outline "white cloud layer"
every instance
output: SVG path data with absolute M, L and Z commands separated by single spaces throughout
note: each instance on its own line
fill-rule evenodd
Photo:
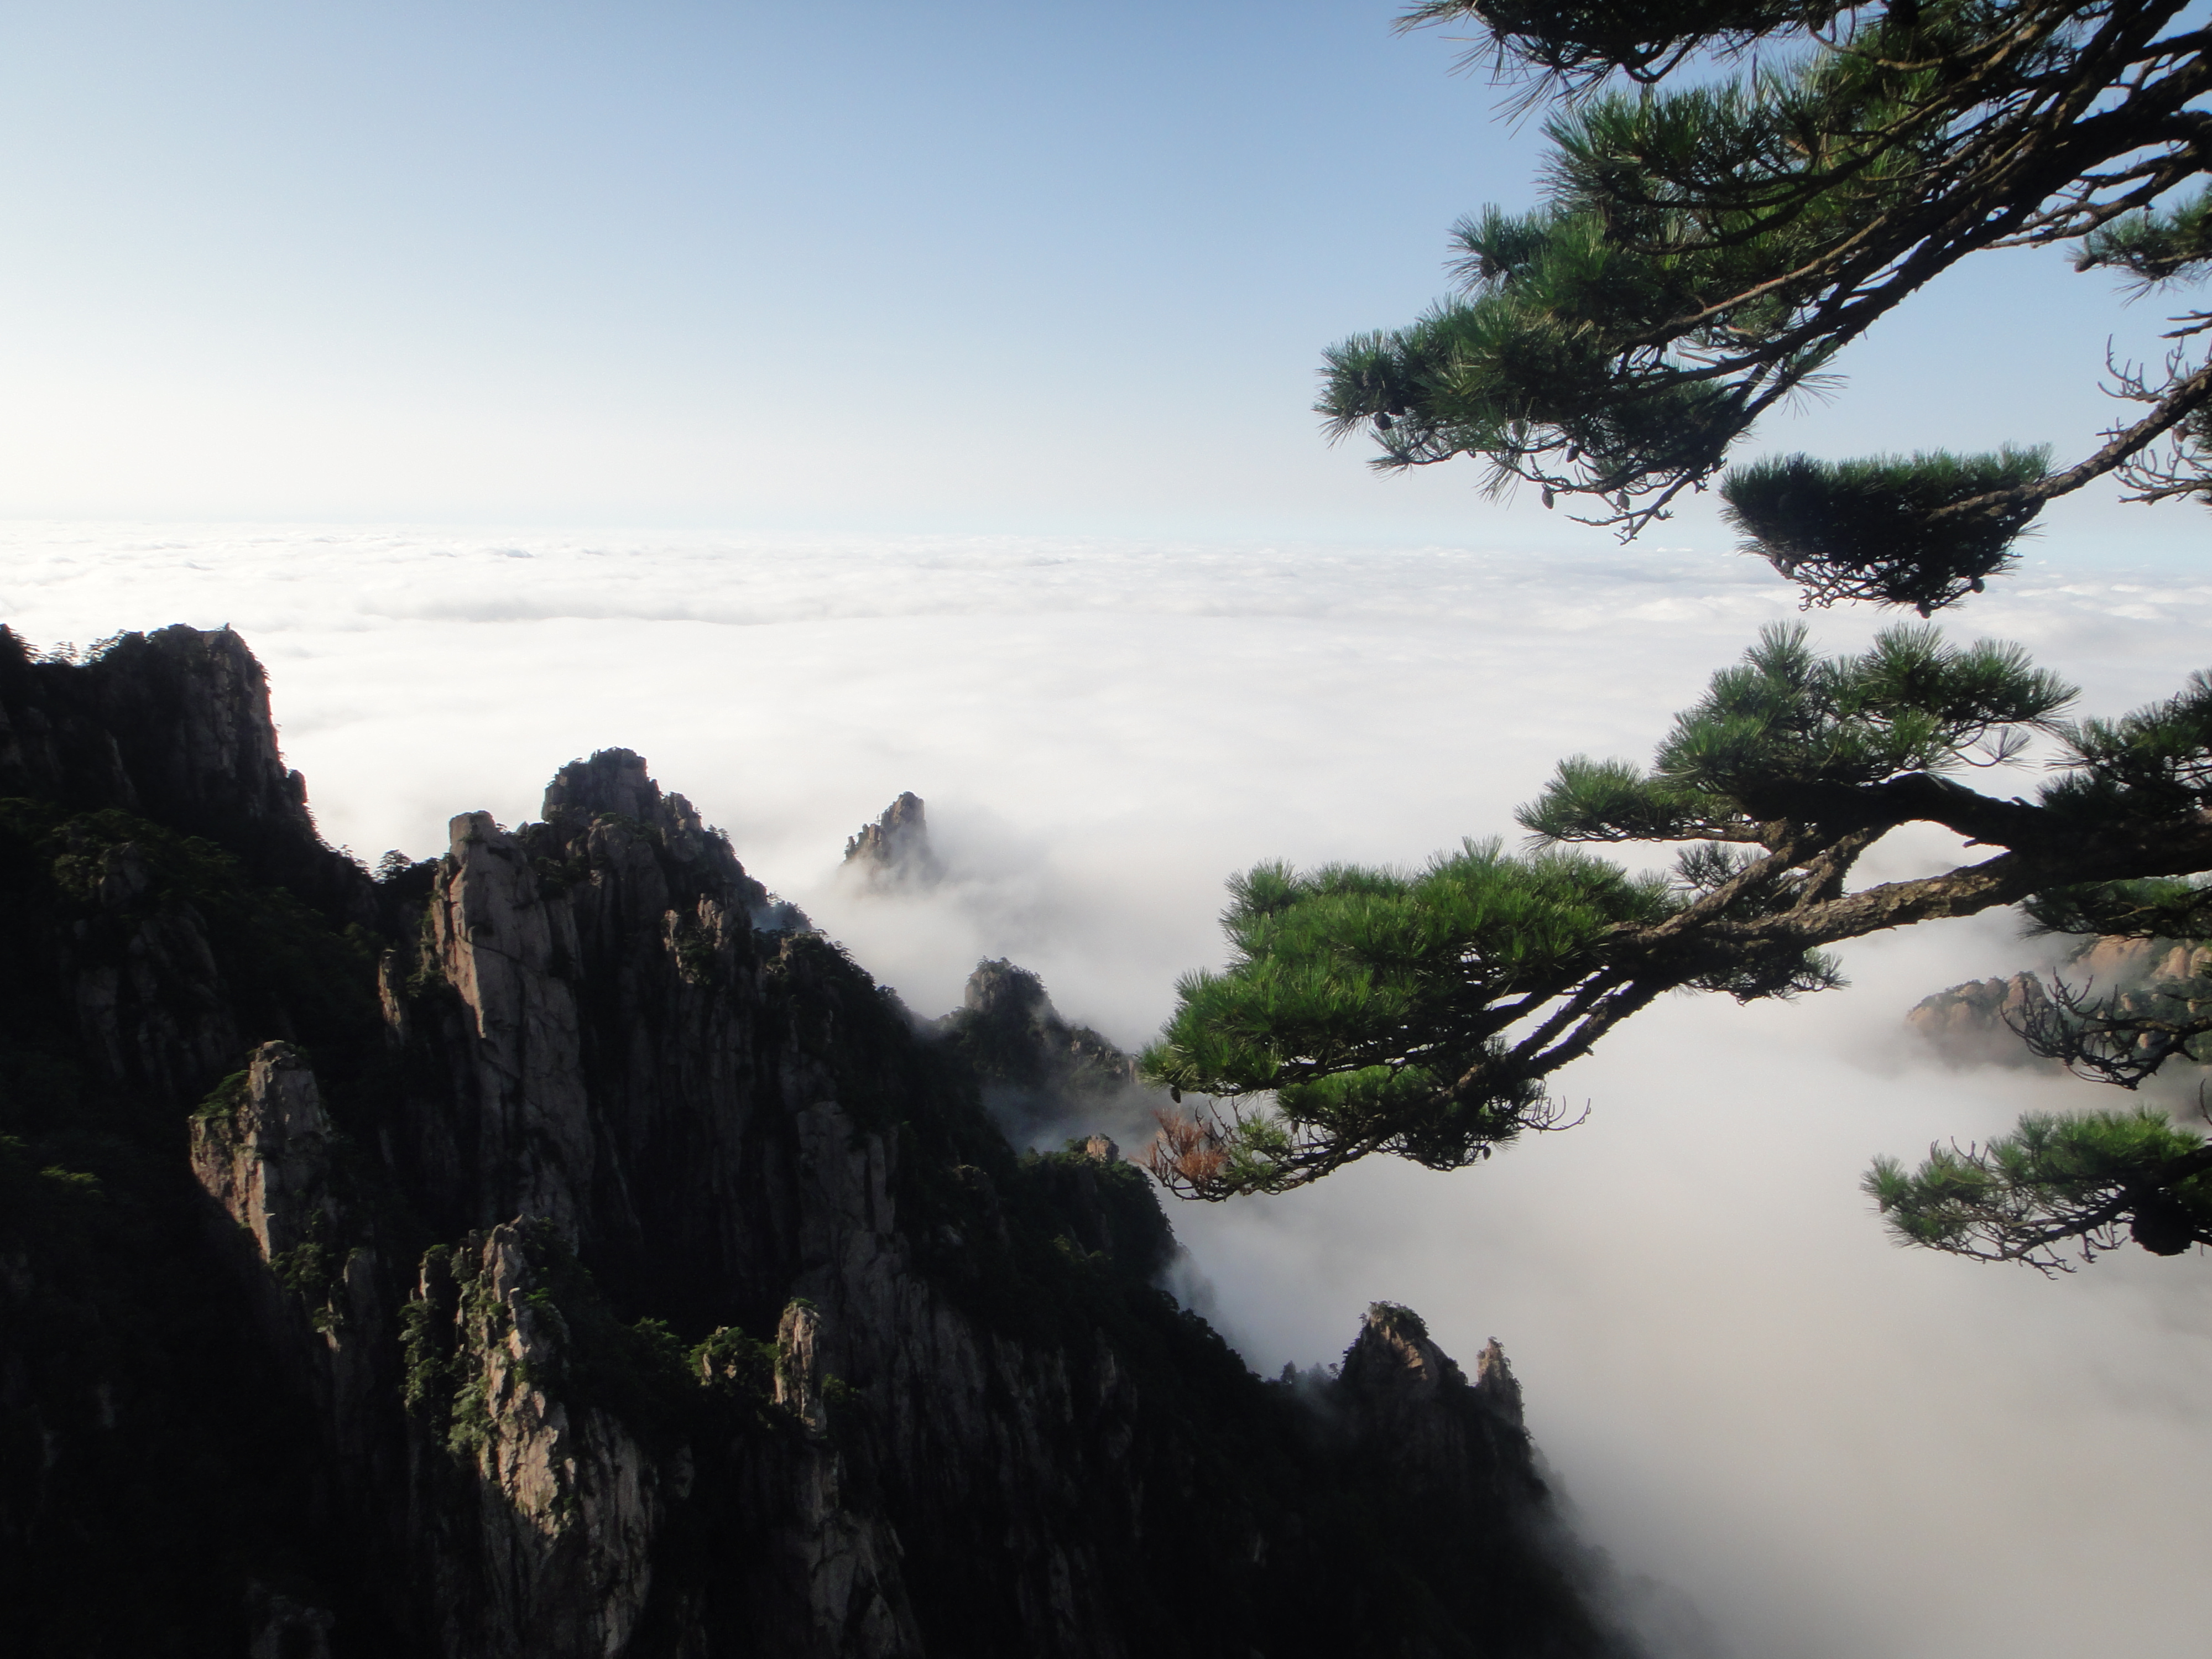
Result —
M 1134 1044 L 1166 1014 L 1176 972 L 1217 958 L 1221 877 L 1261 857 L 1414 861 L 1463 834 L 1497 834 L 1566 752 L 1637 756 L 1764 621 L 1793 615 L 1788 592 L 1749 561 L 1648 551 L 1541 562 L 1498 551 L 938 538 L 822 541 L 21 524 L 0 528 L 0 618 L 41 645 L 179 622 L 238 626 L 269 667 L 289 758 L 307 773 L 325 833 L 364 854 L 438 851 L 447 816 L 478 806 L 517 821 L 563 760 L 619 743 L 731 831 L 741 857 L 927 1014 L 949 1007 L 978 957 L 1008 955 L 1041 972 L 1062 1012 Z M 2025 1107 L 2098 1103 L 2092 1086 L 2014 1072 L 1942 1070 L 1905 1045 L 1899 1016 L 1929 989 L 2022 965 L 2033 954 L 2001 917 L 1931 928 L 1844 951 L 1853 988 L 1780 1008 L 1678 999 L 1653 1010 L 1559 1080 L 1594 1105 L 1590 1123 L 1452 1176 L 1377 1163 L 1286 1199 L 1176 1211 L 1221 1320 L 1257 1367 L 1331 1357 L 1370 1298 L 1411 1302 L 1463 1357 L 1496 1334 L 1528 1383 L 1532 1425 L 1593 1536 L 1627 1570 L 1679 1585 L 1735 1652 L 1770 1659 L 2194 1650 L 2203 1620 L 2194 1571 L 2212 1543 L 2212 1427 L 2199 1401 L 2212 1353 L 2208 1265 L 2124 1255 L 2060 1283 L 1890 1249 L 1854 1186 L 1869 1155 L 1999 1128 Z M 2025 641 L 2110 713 L 2162 696 L 2212 653 L 2212 582 L 2038 562 L 1952 625 Z M 923 795 L 952 877 L 932 895 L 872 901 L 834 878 L 844 837 L 905 788 Z M 1815 617 L 1825 646 L 1860 644 L 1878 618 Z M 1888 854 L 1881 874 L 1925 866 L 1945 849 L 1932 837 Z

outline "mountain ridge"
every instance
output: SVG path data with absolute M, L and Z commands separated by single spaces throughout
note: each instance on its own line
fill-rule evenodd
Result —
M 11 945 L 0 1035 L 0 1584 L 40 1652 L 705 1655 L 1546 1654 L 1623 1653 L 1563 1547 L 1500 1350 L 1469 1383 L 1405 1310 L 1376 1304 L 1317 1410 L 1310 1387 L 1264 1382 L 1153 1283 L 1167 1225 L 1149 1178 L 1102 1149 L 1018 1155 L 988 1115 L 977 1069 L 818 934 L 753 927 L 767 896 L 721 836 L 625 750 L 561 768 L 538 822 L 504 830 L 482 812 L 457 815 L 442 856 L 374 878 L 316 836 L 303 780 L 283 768 L 260 669 L 235 634 L 173 629 L 124 638 L 87 664 L 45 663 L 0 636 L 0 888 Z

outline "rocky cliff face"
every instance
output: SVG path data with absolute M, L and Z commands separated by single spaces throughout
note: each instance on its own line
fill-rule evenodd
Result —
M 1935 994 L 1916 1005 L 1906 1015 L 1906 1024 L 1947 1060 L 1956 1065 L 1988 1064 L 2019 1066 L 2049 1066 L 2022 1044 L 2015 1027 L 2032 1013 L 2049 1006 L 2049 998 L 2037 975 L 2023 973 L 2010 977 L 1966 982 Z
M 864 826 L 846 842 L 844 865 L 875 887 L 925 885 L 938 880 L 944 870 L 929 842 L 924 800 L 911 792 L 902 793 L 876 821 Z
M 1954 986 L 1924 999 L 1906 1014 L 1906 1024 L 1951 1064 L 2056 1068 L 2060 1062 L 2039 1056 L 2021 1041 L 2021 1030 L 2058 1014 L 2052 994 L 2036 974 L 2022 973 Z M 2202 975 L 2212 964 L 2212 947 L 2170 940 L 2112 937 L 2091 939 L 2057 974 L 2064 994 L 2091 1005 L 2110 1005 L 2120 1012 L 2142 1015 L 2180 1012 L 2203 1001 Z
M 17 661 L 0 695 L 20 751 L 0 811 L 0 1589 L 26 1652 L 676 1656 L 1592 1654 L 1616 1652 L 1552 1546 L 1515 1382 L 1493 1343 L 1470 1383 L 1408 1311 L 1377 1304 L 1336 1376 L 1264 1382 L 1152 1283 L 1173 1244 L 1149 1180 L 1104 1138 L 1066 1152 L 1017 1155 L 981 1104 L 986 1071 L 954 1033 L 927 1031 L 819 935 L 753 925 L 769 900 L 720 836 L 619 750 L 562 769 L 530 825 L 463 813 L 435 866 L 375 882 L 314 841 L 301 789 L 277 759 L 259 672 L 232 636 L 169 630 L 80 666 Z M 149 719 L 162 697 L 175 755 L 102 723 Z M 1014 1023 L 1050 1036 L 1041 986 Z
M 237 858 L 255 878 L 284 886 L 320 907 L 367 921 L 372 902 L 367 874 L 321 843 L 307 807 L 305 780 L 283 765 L 268 709 L 265 674 L 240 637 L 228 629 L 203 631 L 179 624 L 149 635 L 121 635 L 84 666 L 35 659 L 18 637 L 0 626 L 0 796 L 55 801 L 79 811 L 113 808 L 137 814 L 173 831 L 209 839 Z

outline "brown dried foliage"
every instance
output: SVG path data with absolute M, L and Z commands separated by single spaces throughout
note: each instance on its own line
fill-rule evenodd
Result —
M 1146 1166 L 1161 1184 L 1182 1190 L 1203 1189 L 1227 1164 L 1226 1136 L 1218 1126 L 1194 1116 L 1162 1110 L 1154 1112 L 1160 1131 L 1146 1153 Z

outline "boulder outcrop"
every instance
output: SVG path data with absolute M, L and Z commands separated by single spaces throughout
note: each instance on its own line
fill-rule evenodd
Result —
M 2017 1066 L 2049 1066 L 2023 1044 L 2015 1027 L 2033 1012 L 2048 1007 L 2049 997 L 2038 976 L 2023 972 L 2009 977 L 1966 982 L 1926 997 L 1906 1014 L 1906 1024 L 1947 1060 L 1954 1065 L 1987 1064 Z

